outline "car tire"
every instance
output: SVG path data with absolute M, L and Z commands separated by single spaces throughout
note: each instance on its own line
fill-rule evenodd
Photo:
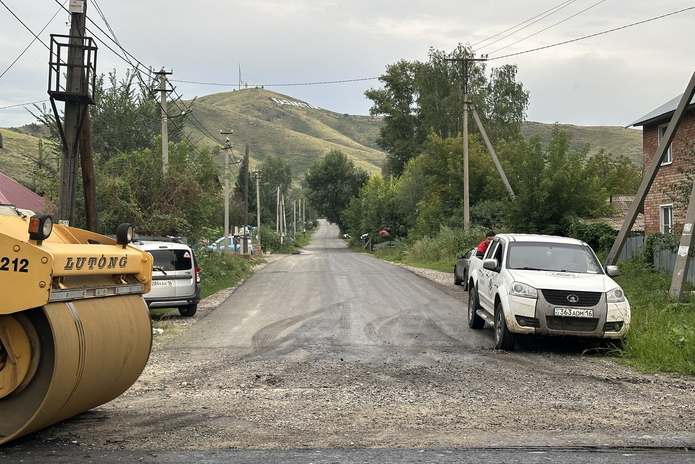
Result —
M 495 308 L 494 329 L 494 333 L 495 349 L 510 351 L 514 349 L 516 342 L 516 334 L 510 332 L 507 326 L 506 321 L 501 303 L 498 303 Z
M 468 275 L 467 271 L 464 271 L 464 276 L 463 283 L 462 283 L 464 291 L 468 291 L 469 290 L 469 286 Z
M 461 285 L 463 281 L 459 279 L 456 271 L 457 271 L 455 267 L 454 269 L 454 285 Z
M 468 303 L 468 324 L 470 328 L 475 329 L 481 329 L 484 327 L 485 323 L 484 319 L 477 314 L 477 310 L 480 309 L 477 290 L 473 286 L 469 292 Z
M 188 306 L 179 307 L 179 312 L 181 316 L 186 317 L 190 317 L 194 316 L 197 311 L 197 303 L 193 303 L 195 304 L 186 305 Z

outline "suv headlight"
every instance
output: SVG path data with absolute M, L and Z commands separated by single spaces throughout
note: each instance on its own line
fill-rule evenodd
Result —
M 607 301 L 609 303 L 621 303 L 626 301 L 623 291 L 620 287 L 616 287 L 606 293 Z
M 537 299 L 538 296 L 537 289 L 529 285 L 519 282 L 513 282 L 510 287 L 510 295 L 526 298 Z

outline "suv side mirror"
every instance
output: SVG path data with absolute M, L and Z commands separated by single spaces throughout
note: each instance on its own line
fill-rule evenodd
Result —
M 618 266 L 613 265 L 609 265 L 607 266 L 606 267 L 606 274 L 611 277 L 616 277 L 620 275 L 620 271 Z
M 493 271 L 497 271 L 499 266 L 498 263 L 497 259 L 492 258 L 488 258 L 483 261 L 483 268 L 489 270 Z

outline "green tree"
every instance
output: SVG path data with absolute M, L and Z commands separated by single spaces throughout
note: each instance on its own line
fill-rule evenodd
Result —
M 421 152 L 429 135 L 433 132 L 443 139 L 455 137 L 462 133 L 462 80 L 461 63 L 448 58 L 474 58 L 471 49 L 460 45 L 450 54 L 430 49 L 427 63 L 401 61 L 387 68 L 386 73 L 380 77 L 384 88 L 367 90 L 364 94 L 375 103 L 369 113 L 373 115 L 384 115 L 384 122 L 377 143 L 387 154 L 387 168 L 397 176 L 401 174 L 407 162 Z M 524 119 L 529 97 L 521 84 L 516 82 L 516 67 L 508 64 L 493 70 L 489 79 L 485 75 L 484 63 L 471 61 L 467 63 L 469 96 L 494 144 L 499 138 L 520 133 L 520 123 Z M 469 131 L 473 134 L 477 127 L 471 117 Z
M 400 175 L 404 166 L 425 140 L 427 134 L 417 131 L 417 118 L 414 112 L 416 101 L 416 86 L 415 79 L 417 64 L 401 60 L 395 64 L 387 66 L 386 72 L 380 79 L 384 85 L 384 89 L 370 89 L 364 94 L 375 103 L 370 110 L 371 115 L 384 115 L 384 124 L 376 141 L 377 145 L 387 152 L 387 162 L 383 172 L 385 176 Z
M 572 134 L 556 126 L 547 149 L 542 148 L 539 135 L 534 136 L 527 142 L 521 137 L 503 146 L 503 152 L 510 168 L 510 181 L 516 194 L 516 199 L 509 203 L 508 218 L 509 228 L 518 232 L 541 233 L 566 235 L 574 219 L 580 217 L 595 217 L 608 211 L 606 200 L 608 196 L 606 189 L 601 186 L 600 179 L 591 175 L 591 171 L 588 167 L 588 146 L 581 150 L 569 150 L 569 143 Z
M 634 165 L 631 159 L 623 155 L 615 156 L 610 153 L 605 153 L 603 149 L 596 154 L 590 157 L 587 164 L 588 175 L 598 178 L 602 187 L 605 188 L 609 196 L 635 193 L 639 188 L 642 178 L 642 173 L 640 168 Z
M 363 169 L 356 167 L 347 155 L 337 150 L 332 150 L 321 159 L 311 164 L 306 174 L 305 178 L 308 188 L 307 199 L 319 215 L 325 216 L 328 221 L 338 224 L 345 231 L 345 225 L 342 219 L 341 214 L 353 197 L 357 196 L 362 185 L 366 183 L 369 177 L 368 173 Z
M 165 178 L 162 173 L 160 153 L 147 150 L 122 153 L 107 161 L 98 178 L 98 202 L 101 208 L 99 225 L 102 233 L 112 233 L 119 223 L 128 222 L 133 223 L 140 235 L 170 236 L 186 236 L 192 241 L 208 236 L 212 225 L 217 223 L 222 211 L 221 190 L 218 178 L 220 169 L 214 161 L 216 153 L 210 153 L 207 149 L 199 150 L 184 141 L 178 145 L 170 144 L 169 170 Z
M 264 225 L 271 225 L 274 229 L 276 225 L 277 209 L 277 196 L 278 188 L 283 196 L 287 198 L 292 182 L 292 177 L 291 166 L 280 157 L 273 155 L 268 155 L 259 166 L 260 176 L 259 188 L 260 192 L 261 208 L 261 220 Z
M 95 105 L 90 106 L 90 122 L 92 133 L 92 147 L 99 163 L 105 163 L 118 154 L 147 149 L 154 149 L 162 130 L 161 121 L 161 108 L 155 94 L 150 89 L 154 88 L 154 83 L 139 80 L 136 72 L 127 71 L 125 78 L 119 81 L 114 70 L 108 75 L 109 87 L 104 86 L 105 75 L 101 75 L 97 80 L 95 91 Z M 168 117 L 168 140 L 177 143 L 181 141 L 183 134 L 182 130 L 185 117 Z M 174 108 L 173 104 L 167 108 Z
M 405 235 L 406 231 L 403 226 L 403 220 L 400 216 L 401 212 L 396 202 L 395 189 L 378 174 L 373 174 L 360 190 L 358 195 L 352 198 L 348 206 L 343 212 L 343 219 L 347 232 L 354 237 L 358 237 L 364 234 L 369 234 L 374 238 L 380 230 L 386 227 L 391 227 L 393 235 L 400 236 Z

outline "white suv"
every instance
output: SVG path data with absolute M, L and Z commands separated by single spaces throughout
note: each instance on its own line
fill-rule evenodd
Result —
M 495 348 L 513 350 L 517 334 L 556 335 L 616 339 L 622 338 L 628 330 L 631 318 L 630 305 L 619 285 L 611 277 L 619 275 L 617 266 L 607 266 L 605 270 L 589 245 L 576 239 L 541 235 L 498 234 L 490 244 L 483 259 L 472 258 L 469 265 L 469 288 L 468 321 L 471 328 L 482 329 L 486 321 L 494 327 Z
M 200 300 L 201 286 L 199 269 L 193 251 L 187 245 L 173 241 L 136 241 L 130 244 L 153 255 L 153 267 L 151 291 L 143 296 L 149 308 L 164 308 L 177 307 L 181 316 L 190 317 L 196 313 L 198 304 Z

